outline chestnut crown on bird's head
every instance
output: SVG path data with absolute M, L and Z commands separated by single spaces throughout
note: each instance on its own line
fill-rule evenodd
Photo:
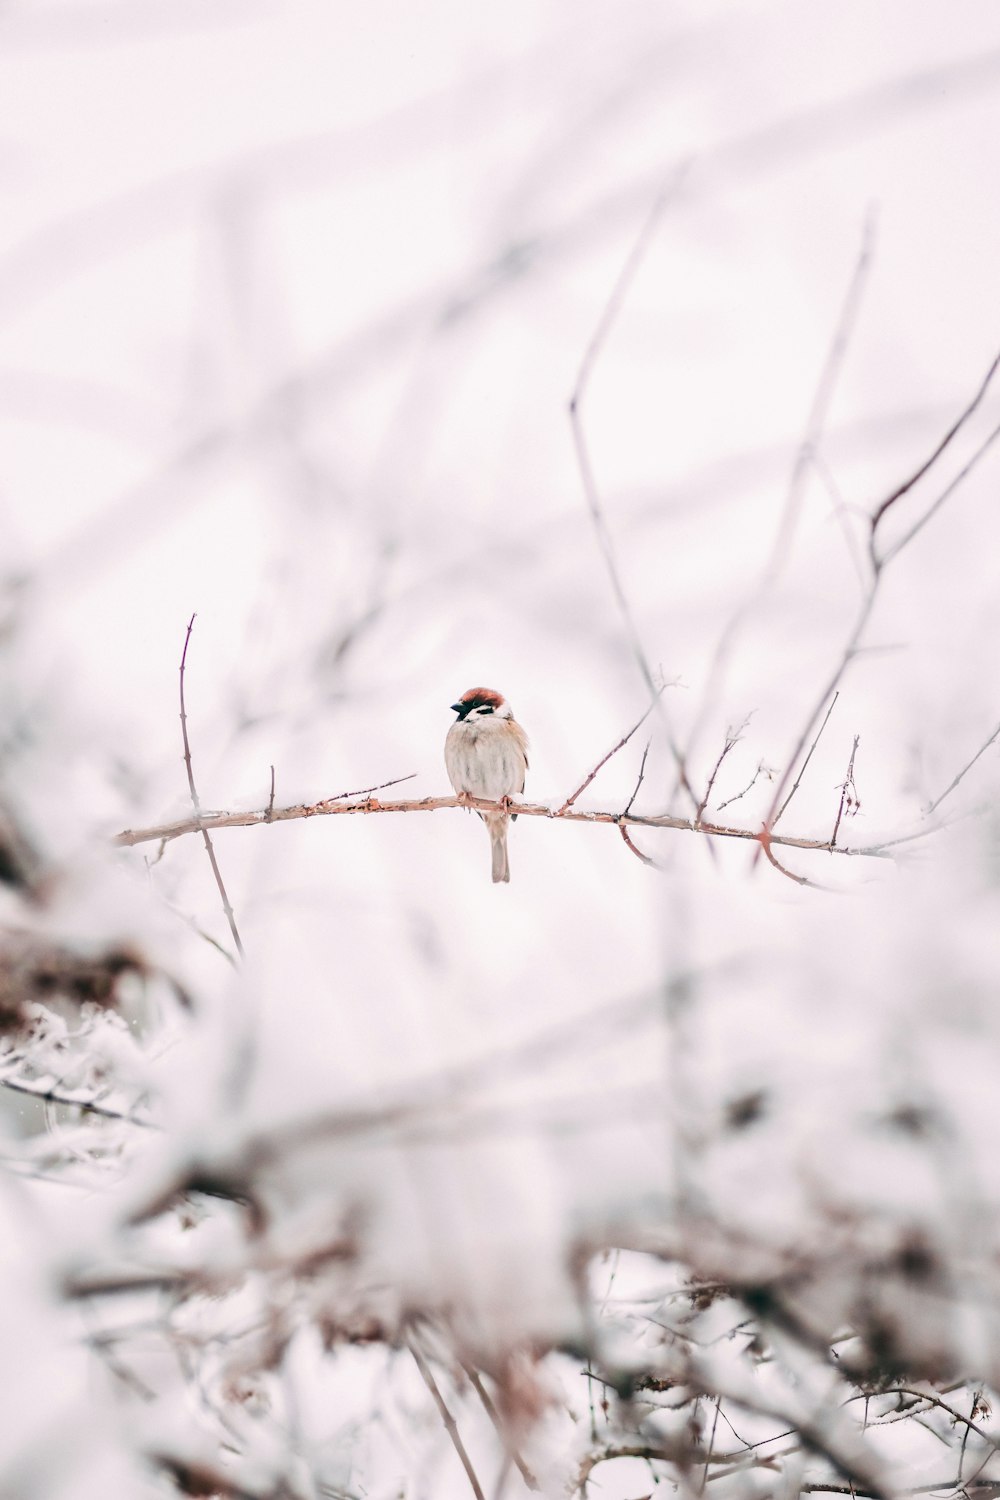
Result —
M 476 719 L 496 715 L 510 717 L 510 711 L 506 701 L 500 693 L 484 687 L 480 687 L 467 690 L 457 702 L 450 706 L 458 714 L 458 723 L 471 718 Z

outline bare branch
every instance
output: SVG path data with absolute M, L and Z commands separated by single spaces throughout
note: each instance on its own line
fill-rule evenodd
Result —
M 688 754 L 701 732 L 738 632 L 747 618 L 773 588 L 785 563 L 795 529 L 807 475 L 817 458 L 839 375 L 856 322 L 871 263 L 874 234 L 874 218 L 870 211 L 864 222 L 860 248 L 838 316 L 831 342 L 817 382 L 807 419 L 805 432 L 793 465 L 781 519 L 768 557 L 753 591 L 735 610 L 725 625 L 716 645 L 702 698 L 702 704 L 687 742 Z
M 985 752 L 1000 736 L 1000 723 L 991 735 L 972 758 L 956 776 L 949 785 L 926 809 L 927 816 L 932 814 L 943 801 L 960 783 Z
M 834 692 L 830 705 L 802 765 L 798 775 L 788 794 L 769 825 L 771 830 L 776 826 L 798 788 L 839 696 L 839 690 Z
M 184 759 L 192 805 L 194 809 L 196 825 L 201 832 L 235 946 L 240 957 L 244 957 L 244 950 L 208 829 L 203 817 L 194 777 L 187 723 L 185 700 L 185 674 L 187 654 L 196 614 L 192 614 L 187 627 L 179 672 L 180 715 L 184 753 Z
M 478 1371 L 471 1365 L 463 1361 L 462 1367 L 479 1398 L 510 1459 L 518 1469 L 527 1488 L 536 1492 L 539 1488 L 538 1481 L 511 1441 L 507 1426 L 497 1408 Z
M 595 1468 L 600 1464 L 624 1458 L 642 1459 L 648 1462 L 661 1461 L 683 1465 L 690 1461 L 692 1454 L 686 1449 L 672 1449 L 663 1444 L 624 1444 L 611 1443 L 586 1456 L 580 1463 L 573 1489 L 586 1497 L 589 1478 Z
M 743 790 L 731 797 L 726 799 L 717 806 L 717 811 L 721 811 L 734 802 L 740 800 L 750 792 L 762 774 L 766 775 L 769 780 L 774 773 L 772 768 L 765 766 L 764 761 L 760 760 L 751 780 Z
M 882 501 L 872 515 L 870 525 L 869 548 L 872 565 L 876 572 L 901 547 L 899 543 L 880 559 L 875 548 L 877 530 L 887 511 L 909 492 L 940 458 L 980 405 L 997 370 L 1000 366 L 1000 352 L 992 362 L 975 394 L 930 455 L 915 472 Z M 920 525 L 929 518 L 929 512 Z
M 731 728 L 727 729 L 723 746 L 709 777 L 705 792 L 699 804 L 695 814 L 695 823 L 700 823 L 711 794 L 717 775 L 726 756 L 740 739 L 748 720 L 744 720 L 743 724 L 735 731 Z
M 557 816 L 563 815 L 594 780 L 602 768 L 618 751 L 622 749 L 650 715 L 664 689 L 662 685 L 655 693 L 654 699 L 641 717 L 625 735 L 607 752 L 558 810 Z
M 625 815 L 630 813 L 643 782 L 647 758 L 651 744 L 651 740 L 647 742 L 644 749 L 640 764 L 638 776 L 634 790 L 624 811 Z
M 455 796 L 434 797 L 412 800 L 382 801 L 372 798 L 362 801 L 346 802 L 330 799 L 314 804 L 301 804 L 275 809 L 269 819 L 266 810 L 203 815 L 202 823 L 190 818 L 143 829 L 122 831 L 113 841 L 116 845 L 128 847 L 155 840 L 170 840 L 209 828 L 248 827 L 293 820 L 324 816 L 419 813 L 450 809 L 496 810 L 502 804 L 466 795 L 462 800 Z M 762 830 L 742 828 L 706 821 L 698 823 L 668 814 L 647 815 L 599 810 L 583 810 L 573 807 L 564 812 L 550 805 L 517 802 L 514 806 L 518 817 L 539 817 L 555 822 L 578 822 L 668 829 L 759 843 Z M 773 834 L 769 837 L 772 844 L 805 850 L 830 851 L 829 841 Z M 838 845 L 834 852 L 846 855 L 863 854 L 882 858 L 881 846 L 861 849 Z
M 275 769 L 273 763 L 270 767 L 270 792 L 267 813 L 268 821 L 273 815 L 274 806 L 275 800 Z
M 408 1345 L 412 1356 L 441 1416 L 444 1426 L 467 1475 L 476 1500 L 485 1500 L 485 1496 L 456 1424 L 440 1391 L 429 1365 L 415 1342 L 410 1341 Z
M 649 867 L 659 869 L 663 868 L 655 860 L 639 849 L 630 836 L 626 826 L 623 822 L 619 827 L 619 831 L 626 845 L 635 856 L 644 864 Z
M 860 805 L 854 782 L 854 765 L 860 737 L 855 735 L 844 781 L 841 785 L 841 796 L 836 819 L 830 841 L 832 849 L 835 846 L 840 825 L 846 806 L 849 814 L 855 813 Z
M 780 863 L 774 854 L 771 846 L 774 841 L 766 830 L 759 836 L 759 844 L 769 862 L 779 873 L 800 886 L 822 889 L 817 883 L 802 875 L 796 874 Z
M 634 659 L 651 696 L 656 697 L 658 689 L 621 577 L 616 552 L 591 462 L 582 422 L 582 403 L 596 362 L 620 313 L 639 267 L 665 208 L 680 189 L 689 165 L 685 162 L 676 168 L 668 184 L 658 193 L 620 272 L 583 355 L 569 404 L 571 430 L 583 490 L 607 573 L 620 611 Z M 698 801 L 688 780 L 681 752 L 668 728 L 668 741 L 677 766 L 678 779 L 695 807 Z M 661 704 L 661 716 L 668 722 Z
M 1000 423 L 991 432 L 955 477 L 946 487 L 929 508 L 895 544 L 887 550 L 880 561 L 880 566 L 884 566 L 904 548 L 917 535 L 979 463 L 1000 435 Z
M 834 693 L 856 651 L 874 606 L 880 575 L 876 575 L 863 601 L 842 652 L 828 680 L 824 684 L 802 729 L 784 772 L 779 779 L 761 834 L 770 834 L 774 826 L 776 811 L 782 807 L 782 794 L 792 771 L 827 700 Z
M 147 1129 L 159 1129 L 155 1122 L 130 1110 L 117 1109 L 102 1103 L 92 1094 L 76 1092 L 57 1084 L 53 1086 L 43 1079 L 38 1080 L 10 1077 L 0 1077 L 0 1087 L 56 1105 L 74 1108 L 86 1113 L 110 1120 L 119 1121 Z

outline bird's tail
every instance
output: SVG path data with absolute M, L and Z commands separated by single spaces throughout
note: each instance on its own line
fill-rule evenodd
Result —
M 492 857 L 492 879 L 493 883 L 509 882 L 510 878 L 507 844 L 507 818 L 503 820 L 489 823 Z

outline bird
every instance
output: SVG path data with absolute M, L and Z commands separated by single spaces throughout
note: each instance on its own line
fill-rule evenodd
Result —
M 509 803 L 510 796 L 523 792 L 528 764 L 528 739 L 501 693 L 488 688 L 470 688 L 451 707 L 458 717 L 448 730 L 445 743 L 445 764 L 450 781 L 458 795 Z M 510 882 L 507 842 L 509 810 L 479 811 L 490 834 L 492 883 Z

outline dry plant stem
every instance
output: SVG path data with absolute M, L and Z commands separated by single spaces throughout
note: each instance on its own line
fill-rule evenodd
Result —
M 715 648 L 700 708 L 683 754 L 690 755 L 715 700 L 725 666 L 738 632 L 749 615 L 771 592 L 785 563 L 796 525 L 807 473 L 816 461 L 839 376 L 856 322 L 873 255 L 874 219 L 870 211 L 865 220 L 860 248 L 825 361 L 821 370 L 807 419 L 805 433 L 794 462 L 782 516 L 767 560 L 752 594 L 739 605 L 727 622 Z
M 244 812 L 205 814 L 201 821 L 186 819 L 149 828 L 123 831 L 112 842 L 127 847 L 154 840 L 170 840 L 207 829 L 253 826 L 323 816 L 421 813 L 447 809 L 496 810 L 501 803 L 466 796 L 462 801 L 453 795 L 412 800 L 384 801 L 372 798 L 358 802 L 327 801 L 275 809 L 269 818 L 266 810 Z M 549 805 L 515 802 L 513 807 L 519 817 L 540 817 L 556 822 L 573 822 L 669 829 L 715 837 L 761 842 L 763 835 L 760 829 L 747 829 L 706 821 L 697 823 L 668 814 L 651 815 L 572 808 L 563 813 Z M 830 851 L 829 841 L 771 834 L 768 841 L 774 845 L 807 850 Z M 833 853 L 887 858 L 884 845 L 863 847 L 837 846 Z
M 582 405 L 592 372 L 621 310 L 665 207 L 679 190 L 687 171 L 687 162 L 674 171 L 671 182 L 658 195 L 626 259 L 584 352 L 569 403 L 571 430 L 582 486 L 599 546 L 635 660 L 651 697 L 659 701 L 657 684 L 638 630 L 619 570 L 616 553 L 591 462 L 582 422 Z M 661 703 L 660 708 L 672 754 L 676 762 L 679 784 L 687 793 L 693 806 L 697 806 L 697 798 L 689 782 L 681 753 L 670 731 L 666 712 Z
M 485 1496 L 456 1424 L 439 1389 L 429 1366 L 416 1344 L 411 1341 L 408 1346 L 422 1378 L 430 1393 L 441 1416 L 444 1426 L 467 1475 L 476 1500 L 485 1500 Z
M 187 723 L 185 700 L 185 680 L 186 658 L 196 615 L 192 614 L 187 627 L 179 672 L 180 715 L 185 763 L 190 794 L 195 815 L 196 825 L 201 832 L 236 950 L 242 959 L 245 955 L 235 919 L 207 827 L 203 819 L 194 777 Z
M 511 1441 L 507 1426 L 496 1407 L 477 1370 L 463 1361 L 462 1368 L 478 1396 L 510 1459 L 518 1469 L 527 1488 L 536 1492 L 539 1488 L 536 1477 L 521 1457 Z
M 958 473 L 926 511 L 897 542 L 888 548 L 880 560 L 879 566 L 883 567 L 905 547 L 909 544 L 939 510 L 969 474 L 979 463 L 1000 435 L 1000 423 L 991 432 Z
M 873 569 L 878 570 L 892 553 L 879 560 L 875 546 L 878 527 L 888 510 L 904 497 L 933 466 L 979 407 L 1000 364 L 1000 352 L 991 364 L 973 398 L 959 416 L 930 455 L 913 474 L 885 498 L 871 516 L 869 544 L 870 557 Z M 899 543 L 892 551 L 899 551 Z
M 808 472 L 815 464 L 839 377 L 857 320 L 873 257 L 875 233 L 875 213 L 870 207 L 864 222 L 860 249 L 827 355 L 816 387 L 807 421 L 805 435 L 798 451 L 789 484 L 784 513 L 762 581 L 765 590 L 776 580 L 786 562 L 803 496 Z
M 928 815 L 932 814 L 945 799 L 960 783 L 985 752 L 1000 736 L 1000 723 L 991 735 L 971 759 L 952 781 L 949 785 L 926 809 Z
M 891 548 L 880 558 L 875 547 L 878 524 L 890 508 L 930 469 L 978 406 L 1000 362 L 998 354 L 976 394 L 930 457 L 910 479 L 895 491 L 879 506 L 872 519 L 870 546 L 873 576 L 841 655 L 817 699 L 777 787 L 760 835 L 761 848 L 766 847 L 771 835 L 786 784 L 828 697 L 835 692 L 850 662 L 856 653 L 874 607 L 884 570 L 977 465 L 1000 432 L 1000 427 L 995 429 L 946 488 L 928 512 Z
M 831 500 L 833 514 L 843 537 L 846 549 L 861 590 L 866 588 L 866 574 L 865 563 L 848 517 L 848 506 L 840 490 L 829 464 L 821 452 L 813 454 L 813 468 L 826 488 Z
M 781 841 L 772 832 L 777 813 L 783 805 L 782 798 L 794 765 L 798 762 L 825 703 L 834 693 L 856 651 L 873 609 L 880 575 L 876 575 L 861 606 L 844 648 L 829 678 L 817 696 L 812 710 L 800 733 L 784 772 L 779 779 L 770 808 L 758 837 L 762 847 L 769 843 Z
M 126 1110 L 120 1110 L 102 1104 L 91 1096 L 79 1096 L 67 1090 L 28 1080 L 9 1078 L 0 1078 L 0 1087 L 59 1106 L 68 1107 L 109 1120 L 118 1121 L 144 1128 L 157 1130 L 161 1128 L 153 1121 Z
M 646 720 L 664 690 L 661 686 L 656 693 L 653 701 L 633 727 L 607 752 L 558 810 L 557 816 L 563 815 L 595 779 L 601 769 L 617 752 L 623 748 Z M 643 766 L 646 759 L 643 755 Z
M 624 824 L 619 824 L 619 830 L 623 840 L 630 851 L 644 864 L 648 867 L 659 869 L 664 868 L 652 858 L 644 853 L 634 842 Z
M 841 796 L 837 814 L 830 842 L 832 849 L 836 844 L 837 836 L 843 815 L 849 789 L 854 785 L 853 779 L 855 759 L 859 743 L 859 736 L 855 736 L 845 777 L 841 787 Z
M 797 777 L 790 790 L 774 817 L 770 825 L 772 830 L 776 826 L 801 783 L 809 763 L 828 722 L 839 696 L 839 690 L 834 693 L 826 714 L 803 762 Z
M 638 776 L 635 787 L 629 800 L 624 810 L 625 815 L 629 814 L 641 788 L 644 778 L 646 763 L 649 751 L 651 745 L 651 741 L 647 741 L 641 759 Z
M 746 727 L 746 720 L 737 731 L 728 730 L 725 737 L 723 747 L 710 774 L 704 795 L 699 804 L 695 814 L 695 823 L 700 823 L 703 814 L 707 805 L 719 771 L 726 756 L 738 742 L 742 733 L 742 729 Z
M 817 889 L 826 889 L 803 875 L 796 874 L 780 863 L 774 854 L 771 846 L 773 841 L 770 837 L 760 839 L 760 846 L 770 864 L 781 874 L 793 882 L 802 886 Z
M 722 811 L 728 806 L 744 797 L 752 790 L 760 776 L 766 771 L 770 774 L 769 768 L 765 767 L 764 762 L 760 761 L 749 784 L 740 792 L 718 804 L 717 811 Z
M 640 1459 L 648 1462 L 661 1461 L 665 1462 L 684 1463 L 691 1456 L 685 1451 L 673 1450 L 663 1446 L 648 1444 L 610 1444 L 585 1457 L 581 1462 L 573 1488 L 585 1497 L 588 1491 L 588 1481 L 594 1469 L 600 1464 L 624 1458 Z

